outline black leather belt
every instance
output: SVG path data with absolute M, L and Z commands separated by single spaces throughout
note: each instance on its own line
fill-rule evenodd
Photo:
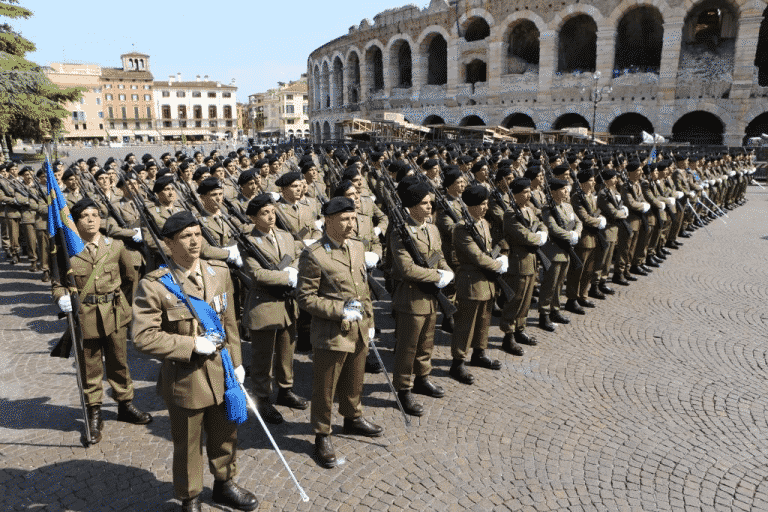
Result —
M 107 294 L 101 295 L 94 294 L 90 294 L 86 296 L 82 299 L 82 304 L 105 304 L 113 302 L 118 296 L 117 292 L 112 292 Z

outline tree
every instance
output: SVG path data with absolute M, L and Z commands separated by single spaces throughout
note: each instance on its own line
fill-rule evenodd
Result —
M 70 114 L 61 104 L 80 100 L 84 88 L 60 88 L 49 80 L 40 66 L 24 58 L 26 54 L 35 50 L 34 44 L 13 30 L 9 24 L 0 24 L 0 143 L 3 147 L 3 152 L 7 158 L 10 138 L 31 138 L 41 141 L 45 136 L 60 130 L 63 118 Z M 33 13 L 27 9 L 18 5 L 18 0 L 0 0 L 0 18 L 4 17 L 14 19 L 31 17 Z

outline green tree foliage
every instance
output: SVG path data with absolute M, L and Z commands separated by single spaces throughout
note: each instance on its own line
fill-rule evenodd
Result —
M 0 24 L 0 134 L 6 134 L 16 138 L 32 138 L 41 141 L 45 136 L 60 129 L 62 118 L 67 117 L 70 113 L 62 107 L 63 103 L 77 101 L 81 98 L 82 88 L 73 88 L 61 89 L 47 78 L 40 66 L 24 58 L 26 54 L 35 50 L 34 44 L 13 30 L 9 23 Z M 18 5 L 18 0 L 0 0 L 0 22 L 5 18 L 15 19 L 32 17 L 33 12 Z

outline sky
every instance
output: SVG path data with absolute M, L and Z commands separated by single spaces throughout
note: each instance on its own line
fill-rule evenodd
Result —
M 228 84 L 232 78 L 236 79 L 238 101 L 247 102 L 248 95 L 276 87 L 278 83 L 299 79 L 307 70 L 307 58 L 312 51 L 326 43 L 347 33 L 350 27 L 387 9 L 396 8 L 411 3 L 423 8 L 429 4 L 429 0 L 340 0 L 325 2 L 321 0 L 265 1 L 180 2 L 175 0 L 130 0 L 126 2 L 109 2 L 90 0 L 20 0 L 20 5 L 35 13 L 27 20 L 7 20 L 15 30 L 34 43 L 38 49 L 25 57 L 39 65 L 48 65 L 53 62 L 72 62 L 98 64 L 105 67 L 121 67 L 120 55 L 134 51 L 150 55 L 150 70 L 156 80 L 166 80 L 170 74 L 182 73 L 182 80 L 194 80 L 196 75 L 209 75 L 209 79 Z

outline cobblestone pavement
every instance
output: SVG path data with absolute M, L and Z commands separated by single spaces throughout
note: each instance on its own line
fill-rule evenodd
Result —
M 385 427 L 385 437 L 373 440 L 342 435 L 339 416 L 335 416 L 334 446 L 347 462 L 334 470 L 321 469 L 311 458 L 313 441 L 308 412 L 282 409 L 287 421 L 271 431 L 311 500 L 303 504 L 255 419 L 239 427 L 238 482 L 258 493 L 261 510 L 697 510 L 768 510 L 768 446 L 766 361 L 768 274 L 766 267 L 768 192 L 750 186 L 749 203 L 731 212 L 729 220 L 710 223 L 711 238 L 701 229 L 659 269 L 614 296 L 550 335 L 533 328 L 541 343 L 519 358 L 500 352 L 500 330 L 492 328 L 491 351 L 505 364 L 500 372 L 475 369 L 475 385 L 463 386 L 448 377 L 450 338 L 442 332 L 437 335 L 434 377 L 447 391 L 445 399 L 422 398 L 427 412 L 406 429 L 381 375 L 367 376 L 363 399 L 366 416 Z M 153 389 L 159 363 L 130 350 L 130 365 L 137 389 L 136 404 L 154 413 L 155 421 L 146 427 L 116 422 L 116 404 L 106 398 L 104 440 L 86 450 L 80 443 L 82 424 L 72 360 L 53 359 L 47 354 L 64 326 L 49 303 L 49 287 L 23 268 L 0 264 L 0 356 L 5 362 L 0 370 L 0 510 L 173 510 L 170 431 L 167 413 Z M 306 354 L 296 360 L 297 392 L 310 397 L 311 361 Z M 392 368 L 393 322 L 379 309 L 384 361 Z M 209 508 L 212 478 L 206 471 L 204 501 Z

